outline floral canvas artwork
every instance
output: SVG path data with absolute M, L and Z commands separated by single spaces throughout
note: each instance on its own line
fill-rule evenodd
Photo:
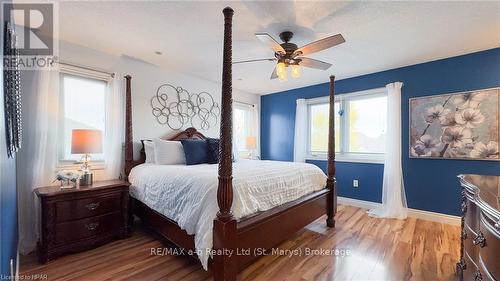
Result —
M 410 99 L 410 158 L 441 158 L 487 160 L 499 160 L 499 124 L 500 88 L 424 97 Z

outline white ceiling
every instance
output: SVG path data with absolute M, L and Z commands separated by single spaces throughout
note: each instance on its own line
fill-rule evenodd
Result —
M 314 54 L 309 57 L 333 63 L 333 67 L 326 71 L 303 69 L 301 78 L 283 82 L 268 80 L 275 64 L 271 62 L 252 63 L 233 66 L 233 87 L 251 93 L 266 94 L 328 81 L 328 76 L 333 73 L 340 79 L 492 48 L 500 47 L 500 2 L 336 2 L 287 1 L 271 2 L 254 1 L 220 2 L 158 2 L 121 1 L 117 2 L 60 2 L 59 11 L 60 39 L 115 55 L 126 55 L 212 81 L 221 81 L 223 18 L 221 10 L 228 5 L 235 9 L 233 36 L 233 61 L 272 57 L 273 52 L 255 38 L 254 32 L 267 32 L 277 38 L 280 31 L 289 30 L 295 33 L 294 42 L 300 46 L 312 41 L 338 33 L 342 33 L 347 42 L 331 49 Z M 160 51 L 164 55 L 156 55 L 154 51 Z

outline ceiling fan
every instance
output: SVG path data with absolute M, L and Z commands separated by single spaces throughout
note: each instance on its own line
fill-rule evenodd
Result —
M 323 70 L 327 70 L 332 64 L 325 62 L 305 57 L 302 55 L 307 55 L 330 48 L 345 42 L 345 40 L 341 34 L 333 35 L 305 45 L 299 48 L 296 44 L 290 42 L 293 36 L 293 32 L 285 31 L 279 34 L 279 36 L 284 43 L 279 43 L 270 35 L 266 33 L 257 33 L 255 34 L 258 39 L 273 49 L 275 58 L 259 59 L 233 62 L 233 64 L 246 63 L 264 61 L 276 61 L 278 62 L 273 71 L 270 79 L 278 78 L 283 81 L 287 80 L 287 75 L 286 68 L 290 65 L 292 69 L 291 74 L 294 79 L 300 77 L 300 66 Z

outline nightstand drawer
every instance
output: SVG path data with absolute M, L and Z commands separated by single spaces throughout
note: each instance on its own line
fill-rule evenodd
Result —
M 66 221 L 73 220 L 95 216 L 115 212 L 121 210 L 121 203 L 122 197 L 120 192 L 116 194 L 103 197 L 97 197 L 91 198 L 79 199 L 68 201 L 62 201 L 56 203 L 56 222 L 62 222 Z
M 59 223 L 56 226 L 56 244 L 61 244 L 75 242 L 81 239 L 94 236 L 98 234 L 103 233 L 117 231 L 119 228 L 122 220 L 120 211 L 115 213 L 99 216 L 67 222 Z

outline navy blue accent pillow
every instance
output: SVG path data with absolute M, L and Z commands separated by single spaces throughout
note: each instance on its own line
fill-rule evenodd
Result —
M 211 164 L 218 164 L 219 162 L 219 152 L 220 140 L 215 138 L 207 138 L 206 141 L 207 141 L 208 159 L 208 163 Z
M 208 163 L 208 155 L 207 140 L 202 140 L 187 139 L 181 140 L 186 160 L 186 165 L 192 165 Z
M 207 138 L 206 141 L 207 141 L 208 155 L 208 163 L 211 164 L 218 164 L 219 162 L 219 155 L 220 139 L 214 138 Z M 232 162 L 237 162 L 237 158 L 235 156 L 235 151 L 233 151 L 232 154 Z M 234 150 L 234 145 L 233 148 Z

